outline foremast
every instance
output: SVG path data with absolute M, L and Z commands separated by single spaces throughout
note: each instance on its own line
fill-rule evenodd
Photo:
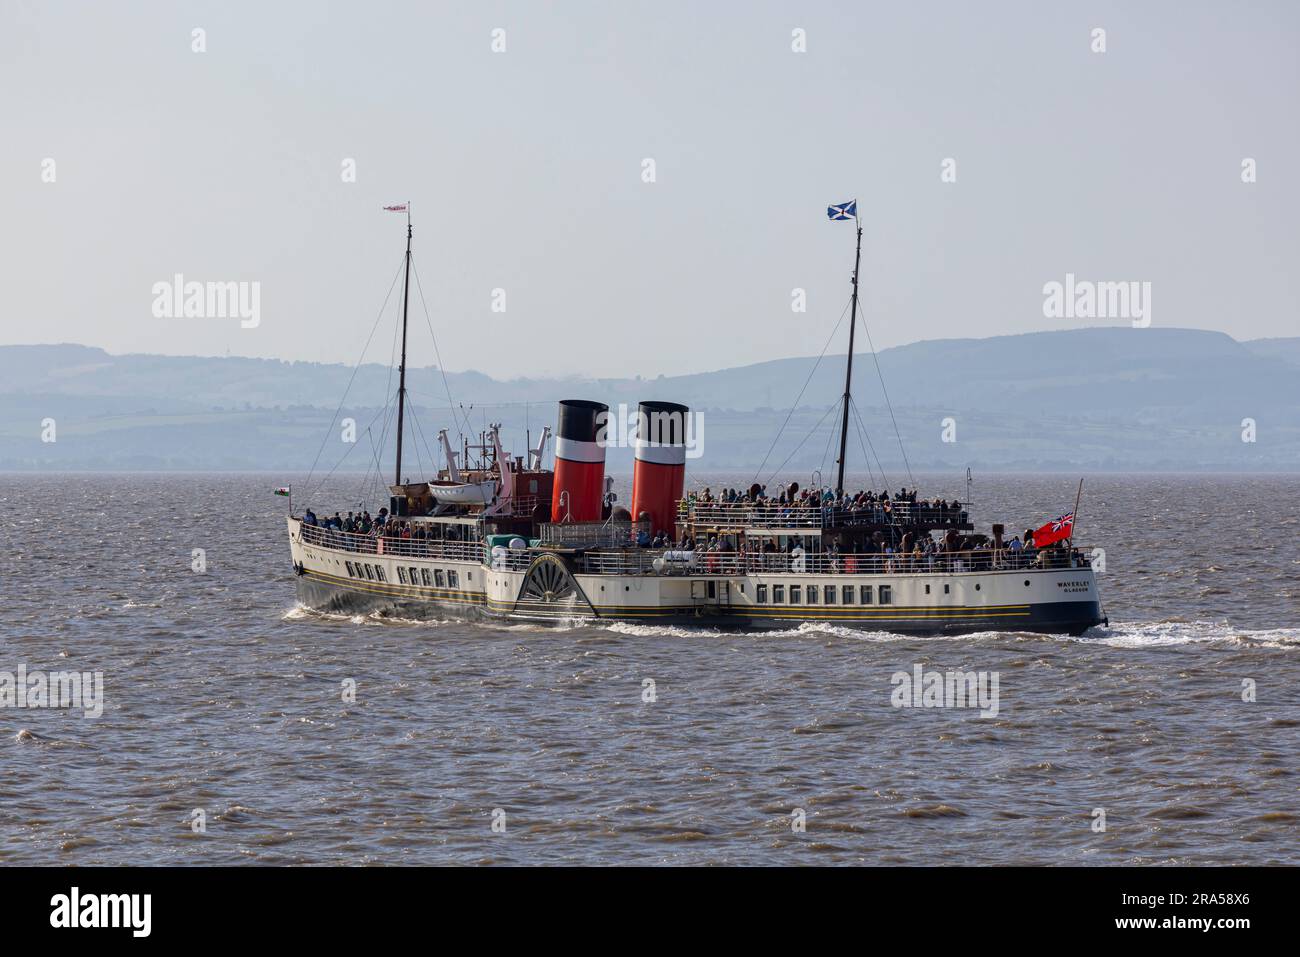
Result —
M 402 454 L 404 423 L 404 410 L 406 391 L 405 382 L 407 335 L 407 321 L 409 301 L 409 287 L 411 260 L 412 227 L 408 202 L 405 206 L 408 219 L 407 241 L 405 259 L 405 273 L 403 299 L 401 347 L 399 370 L 399 383 L 397 409 L 396 457 L 394 485 L 402 485 Z
M 850 336 L 847 355 L 845 388 L 842 400 L 843 408 L 836 488 L 836 493 L 842 495 L 844 491 L 844 479 L 851 396 L 851 384 L 854 353 L 854 342 L 858 304 L 858 281 L 863 230 L 856 215 L 856 204 L 854 204 L 854 219 L 856 230 L 856 243 L 855 263 L 852 279 Z

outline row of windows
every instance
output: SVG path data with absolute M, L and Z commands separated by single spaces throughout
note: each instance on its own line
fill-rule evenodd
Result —
M 868 605 L 876 603 L 883 605 L 892 604 L 892 586 L 888 585 L 830 585 L 820 586 L 810 584 L 805 587 L 798 585 L 789 585 L 789 604 L 832 605 L 838 604 L 849 605 L 855 604 Z M 786 585 L 776 584 L 770 587 L 772 604 L 786 604 Z M 768 584 L 757 584 L 756 589 L 756 601 L 760 604 L 768 603 L 769 588 Z
M 350 577 L 366 580 L 385 582 L 386 578 L 382 566 L 365 563 L 346 561 L 345 564 Z
M 452 569 L 448 570 L 398 566 L 397 572 L 400 583 L 426 587 L 451 588 L 459 588 L 459 575 L 457 570 Z M 357 579 L 386 582 L 383 566 L 359 562 L 345 561 L 349 577 Z

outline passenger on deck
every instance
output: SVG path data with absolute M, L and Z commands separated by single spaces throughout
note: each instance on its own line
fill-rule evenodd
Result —
M 1035 563 L 1038 554 L 1038 550 L 1034 543 L 1032 530 L 1026 529 L 1024 536 L 1024 546 L 1022 552 L 1024 565 L 1031 566 Z

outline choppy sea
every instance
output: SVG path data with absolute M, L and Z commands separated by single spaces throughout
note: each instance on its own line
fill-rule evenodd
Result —
M 1079 512 L 1079 541 L 1106 550 L 1100 589 L 1110 623 L 1076 639 L 997 632 L 934 640 L 816 625 L 754 635 L 624 624 L 535 627 L 324 615 L 296 606 L 281 500 L 270 495 L 284 475 L 0 475 L 0 672 L 100 672 L 103 710 L 0 707 L 0 864 L 912 864 L 1300 863 L 1300 476 L 1089 476 Z M 1066 476 L 977 476 L 972 514 L 980 531 L 999 519 L 1018 532 L 1071 509 L 1076 485 Z M 997 715 L 968 708 L 895 708 L 896 674 L 921 669 L 998 675 Z M 358 478 L 337 475 L 307 504 L 330 512 L 359 504 Z M 964 479 L 917 476 L 923 493 L 965 497 Z

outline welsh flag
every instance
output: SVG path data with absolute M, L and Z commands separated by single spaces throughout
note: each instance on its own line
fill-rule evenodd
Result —
M 1074 519 L 1074 513 L 1069 513 L 1045 524 L 1034 531 L 1033 540 L 1036 547 L 1042 548 L 1064 539 L 1072 538 Z
M 280 496 L 289 496 L 291 493 L 291 489 L 287 486 L 279 487 L 274 490 L 274 494 Z

